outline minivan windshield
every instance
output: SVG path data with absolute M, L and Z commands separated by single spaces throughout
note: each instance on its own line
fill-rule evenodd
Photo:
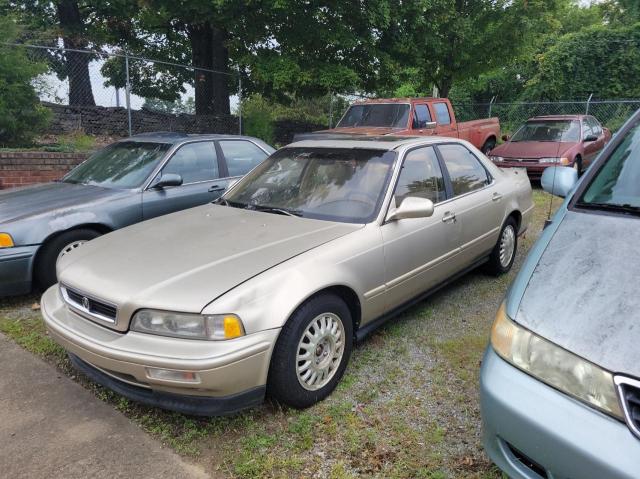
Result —
M 85 161 L 67 174 L 61 181 L 68 183 L 85 184 L 117 189 L 127 189 L 136 188 L 142 185 L 163 157 L 171 145 L 167 143 L 122 141 L 110 145 L 96 152 Z
M 343 127 L 378 127 L 401 128 L 407 128 L 408 123 L 410 106 L 408 104 L 391 103 L 387 104 L 374 104 L 352 105 L 337 125 L 338 128 Z
M 219 202 L 231 206 L 280 214 L 351 223 L 364 223 L 372 221 L 377 215 L 384 196 L 396 156 L 395 152 L 383 150 L 339 148 L 298 148 L 282 148 L 253 170 L 223 197 Z
M 533 141 L 548 142 L 580 142 L 580 122 L 576 120 L 547 120 L 539 121 L 535 120 L 526 122 L 513 136 L 511 140 L 513 142 Z
M 640 119 L 635 126 L 630 129 L 621 142 L 611 154 L 604 165 L 600 169 L 576 204 L 579 207 L 612 211 L 630 214 L 640 214 Z

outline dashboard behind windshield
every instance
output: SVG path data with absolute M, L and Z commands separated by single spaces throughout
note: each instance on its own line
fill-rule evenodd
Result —
M 274 154 L 246 176 L 223 198 L 230 205 L 249 209 L 279 211 L 303 217 L 353 223 L 368 223 L 376 217 L 384 197 L 396 157 L 396 152 L 377 150 L 341 148 L 284 148 Z
M 410 105 L 406 104 L 391 103 L 389 104 L 374 104 L 352 105 L 347 111 L 336 127 L 379 127 L 402 128 L 407 128 L 409 116 Z
M 530 121 L 524 124 L 513 136 L 511 140 L 513 142 L 531 141 L 552 142 L 580 142 L 580 122 L 576 120 L 573 121 L 563 120 L 561 121 Z

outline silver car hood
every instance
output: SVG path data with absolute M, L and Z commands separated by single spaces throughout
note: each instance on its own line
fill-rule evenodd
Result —
M 640 296 L 638 292 L 638 275 L 640 271 L 640 219 L 569 211 L 545 250 L 531 277 L 515 318 L 518 323 L 558 345 L 613 372 L 629 374 L 640 378 Z
M 131 314 L 138 308 L 154 308 L 173 311 L 199 312 L 211 301 L 250 278 L 286 260 L 362 227 L 357 225 L 301 218 L 213 205 L 209 204 L 140 223 L 114 232 L 86 244 L 62 258 L 58 267 L 59 278 L 61 282 L 88 295 L 118 305 L 118 318 L 116 329 L 123 330 L 127 328 Z

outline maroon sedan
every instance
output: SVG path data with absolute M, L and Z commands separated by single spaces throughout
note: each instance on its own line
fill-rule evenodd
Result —
M 529 177 L 533 179 L 539 179 L 547 166 L 571 166 L 577 170 L 579 174 L 590 165 L 611 137 L 610 131 L 602 126 L 593 116 L 585 115 L 555 115 L 530 118 L 511 138 L 504 138 L 506 142 L 492 150 L 489 154 L 489 158 L 499 167 L 526 167 Z

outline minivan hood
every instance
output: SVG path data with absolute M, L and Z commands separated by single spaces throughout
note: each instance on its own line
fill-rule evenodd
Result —
M 640 219 L 599 214 L 567 211 L 531 276 L 515 318 L 518 323 L 554 343 L 614 373 L 622 373 L 640 377 L 640 296 L 637 289 L 640 258 L 637 247 L 640 242 Z
M 55 182 L 0 191 L 0 224 L 18 221 L 27 218 L 56 212 L 67 209 L 85 205 L 90 202 L 98 202 L 105 199 L 125 194 L 124 190 L 109 189 L 96 186 Z
M 522 141 L 515 142 L 509 141 L 495 148 L 491 152 L 491 156 L 501 156 L 507 158 L 529 158 L 534 159 L 550 157 L 561 157 L 569 150 L 578 144 L 574 142 L 556 142 Z
M 117 330 L 126 330 L 131 316 L 138 308 L 152 308 L 172 311 L 199 312 L 210 302 L 241 283 L 282 262 L 361 227 L 357 225 L 286 216 L 209 204 L 140 223 L 120 230 L 87 243 L 62 259 L 59 268 L 59 278 L 61 282 L 88 295 L 118 305 Z

